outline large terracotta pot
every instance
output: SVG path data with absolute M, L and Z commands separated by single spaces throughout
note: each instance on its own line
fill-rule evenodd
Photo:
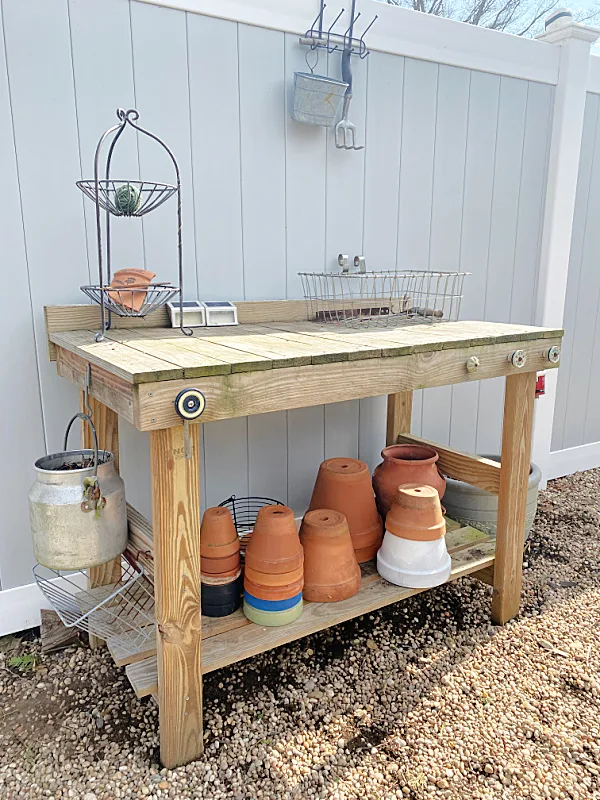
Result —
M 300 531 L 300 539 L 304 549 L 304 584 L 303 595 L 306 600 L 317 602 L 336 602 L 353 596 L 359 591 L 361 582 L 361 572 L 355 556 L 353 545 L 346 519 L 340 512 L 327 509 L 318 509 L 308 512 L 304 517 Z
M 258 513 L 253 533 L 248 544 L 245 560 L 246 566 L 260 573 L 289 573 L 302 567 L 304 558 L 296 526 L 293 512 L 290 508 L 281 505 L 263 506 Z
M 446 483 L 445 478 L 440 474 L 436 465 L 439 457 L 436 451 L 426 446 L 407 444 L 385 447 L 381 453 L 383 460 L 381 464 L 376 467 L 373 474 L 373 486 L 377 500 L 377 506 L 380 513 L 383 517 L 387 514 L 400 485 L 416 483 L 432 486 L 437 490 L 441 500 L 445 491 Z
M 386 530 L 396 536 L 405 539 L 417 541 L 431 541 L 444 537 L 446 530 L 446 525 L 441 506 L 438 492 L 434 487 L 415 483 L 403 485 L 399 487 L 391 507 L 386 517 Z
M 347 521 L 354 549 L 359 553 L 357 557 L 360 563 L 374 557 L 381 543 L 383 528 L 381 518 L 377 512 L 369 470 L 366 464 L 358 459 L 344 458 L 332 458 L 323 462 L 320 466 L 308 511 L 319 509 L 331 509 L 344 515 Z
M 200 545 L 201 557 L 208 558 L 224 558 L 238 554 L 238 560 L 240 547 L 239 540 L 230 511 L 224 507 L 214 507 L 206 509 L 202 520 L 200 536 Z

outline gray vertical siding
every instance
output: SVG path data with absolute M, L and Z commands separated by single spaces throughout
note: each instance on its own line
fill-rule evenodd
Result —
M 569 266 L 564 322 L 565 333 L 562 352 L 562 366 L 559 372 L 552 441 L 552 450 L 556 451 L 600 441 L 600 415 L 598 399 L 600 395 L 600 236 L 600 141 L 599 117 L 600 95 L 588 93 L 586 103 Z
M 10 389 L 0 392 L 3 451 L 12 455 L 2 474 L 4 512 L 0 517 L 0 578 L 4 589 L 30 582 L 31 563 L 26 494 L 33 477 L 30 463 L 46 449 L 59 449 L 65 422 L 78 403 L 75 389 L 57 377 L 46 357 L 42 305 L 83 301 L 79 288 L 96 269 L 92 205 L 73 187 L 76 179 L 90 176 L 96 138 L 113 120 L 117 106 L 137 106 L 144 125 L 164 136 L 179 158 L 184 182 L 184 235 L 188 297 L 247 299 L 300 297 L 299 269 L 335 269 L 337 252 L 364 253 L 371 269 L 410 268 L 469 271 L 462 317 L 532 323 L 554 87 L 375 52 L 356 64 L 351 116 L 364 150 L 351 153 L 335 150 L 330 131 L 296 124 L 289 116 L 294 70 L 305 70 L 304 52 L 294 35 L 122 0 L 1 0 L 4 38 L 0 40 L 0 164 L 4 181 L 0 219 L 4 278 L 11 277 L 11 294 L 2 314 L 3 374 Z M 376 398 L 208 424 L 203 428 L 203 504 L 213 505 L 231 494 L 267 494 L 304 509 L 321 459 L 338 454 L 362 457 L 374 466 L 384 442 L 385 398 Z M 491 382 L 416 393 L 414 431 L 458 447 L 489 452 L 499 449 L 502 382 Z M 173 211 L 168 204 L 143 220 L 115 224 L 115 261 L 124 265 L 146 264 L 167 281 L 175 278 Z M 125 423 L 120 426 L 122 468 L 130 501 L 149 515 L 148 438 Z M 125 176 L 170 180 L 169 164 L 160 151 L 133 137 L 119 153 L 118 171 Z M 338 55 L 322 56 L 317 70 L 339 75 Z

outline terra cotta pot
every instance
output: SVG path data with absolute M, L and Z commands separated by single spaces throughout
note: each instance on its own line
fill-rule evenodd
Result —
M 265 586 L 285 586 L 296 582 L 302 578 L 304 574 L 304 567 L 302 566 L 288 573 L 269 573 L 259 572 L 246 565 L 245 568 L 245 577 L 254 584 Z
M 387 514 L 400 485 L 416 483 L 432 486 L 437 490 L 441 500 L 445 491 L 446 483 L 445 478 L 440 474 L 436 465 L 440 455 L 433 449 L 422 445 L 400 444 L 384 448 L 381 453 L 383 460 L 381 464 L 376 467 L 373 474 L 373 486 L 377 500 L 377 507 L 383 518 Z
M 122 291 L 109 291 L 108 294 L 112 300 L 125 308 L 137 312 L 139 312 L 147 296 L 147 289 L 152 280 L 155 276 L 155 273 L 145 270 L 134 268 L 125 268 L 114 273 L 110 284 L 110 289 L 122 289 Z
M 200 536 L 200 551 L 201 557 L 210 558 L 223 558 L 237 554 L 239 559 L 239 551 L 240 547 L 239 540 L 231 515 L 228 509 L 224 507 L 213 507 L 206 509 L 202 520 Z
M 332 458 L 323 462 L 320 466 L 308 511 L 319 509 L 331 509 L 344 515 L 347 521 L 354 548 L 362 553 L 373 551 L 369 558 L 373 558 L 381 542 L 383 530 L 382 522 L 377 510 L 368 466 L 361 460 L 349 458 Z M 361 558 L 361 563 L 368 559 Z
M 201 572 L 209 574 L 222 574 L 235 569 L 239 569 L 240 565 L 240 555 L 238 551 L 232 555 L 221 558 L 216 558 L 201 556 Z
M 282 586 L 270 586 L 257 584 L 250 580 L 245 575 L 244 580 L 244 587 L 247 592 L 253 596 L 262 600 L 285 600 L 295 596 L 303 590 L 304 581 L 303 577 L 293 583 Z
M 306 512 L 300 530 L 300 539 L 304 549 L 304 572 L 305 578 L 303 595 L 306 600 L 317 602 L 334 602 L 346 599 L 356 594 L 360 588 L 361 580 L 361 572 L 355 556 L 354 549 L 347 522 L 342 513 L 328 509 L 319 509 Z
M 252 535 L 247 547 L 245 559 L 246 566 L 260 573 L 288 573 L 302 567 L 304 558 L 292 509 L 281 505 L 264 506 L 259 510 Z
M 446 530 L 446 525 L 441 506 L 438 492 L 434 487 L 415 483 L 403 485 L 399 487 L 391 507 L 386 517 L 386 530 L 399 538 L 408 539 L 416 541 L 431 541 L 444 537 Z

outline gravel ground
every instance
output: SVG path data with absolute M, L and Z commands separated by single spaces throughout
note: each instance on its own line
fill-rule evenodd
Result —
M 158 768 L 157 708 L 151 699 L 138 701 L 106 652 L 79 647 L 41 658 L 38 640 L 20 643 L 18 655 L 35 657 L 34 665 L 15 666 L 14 653 L 0 655 L 0 797 L 4 800 L 40 798 L 107 800 L 114 798 L 248 798 L 313 798 L 380 800 L 391 798 L 600 798 L 600 469 L 555 481 L 544 494 L 526 556 L 523 613 L 504 628 L 491 626 L 489 588 L 468 578 L 211 675 L 205 681 L 206 756 L 200 761 L 172 772 Z

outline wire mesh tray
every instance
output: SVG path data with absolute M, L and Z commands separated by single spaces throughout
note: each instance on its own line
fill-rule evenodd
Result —
M 117 636 L 125 636 L 129 645 L 137 647 L 154 635 L 154 598 L 152 585 L 146 578 L 142 569 L 137 569 L 124 556 L 121 560 L 121 576 L 118 582 L 102 586 L 88 586 L 88 577 L 85 571 L 67 571 L 51 570 L 38 564 L 33 569 L 33 575 L 38 586 L 66 627 L 77 627 L 104 640 Z
M 392 270 L 376 272 L 300 273 L 307 306 L 308 319 L 312 321 L 341 324 L 360 327 L 400 325 L 410 323 L 435 323 L 458 320 L 462 300 L 464 278 L 470 273 L 456 272 L 409 271 Z
M 246 549 L 252 533 L 258 512 L 263 506 L 270 505 L 284 505 L 279 501 L 271 498 L 258 496 L 250 497 L 237 497 L 234 495 L 219 504 L 222 507 L 227 507 L 231 513 L 240 541 L 240 551 L 242 558 L 244 558 Z
M 177 192 L 177 186 L 161 183 L 144 181 L 104 180 L 98 180 L 98 190 L 96 194 L 96 183 L 93 179 L 77 181 L 76 184 L 86 196 L 94 202 L 98 201 L 99 205 L 105 210 L 116 216 L 142 216 L 156 209 Z
M 120 317 L 143 317 L 154 311 L 174 298 L 180 291 L 179 287 L 175 287 L 168 283 L 153 283 L 151 284 L 138 284 L 130 288 L 114 288 L 109 286 L 93 285 L 86 285 L 80 287 L 83 292 L 96 303 L 103 306 Z

